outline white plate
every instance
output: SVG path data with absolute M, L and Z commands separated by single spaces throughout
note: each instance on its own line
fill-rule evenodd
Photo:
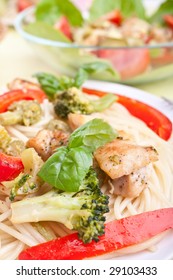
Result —
M 162 99 L 139 89 L 128 86 L 113 83 L 96 81 L 89 81 L 84 84 L 87 88 L 95 89 L 107 92 L 115 93 L 129 97 L 131 97 L 135 99 L 143 102 L 157 109 L 169 117 L 169 119 L 173 121 L 173 112 Z M 150 252 L 146 250 L 139 253 L 137 253 L 129 255 L 125 255 L 121 257 L 117 257 L 116 259 L 121 260 L 160 260 L 173 259 L 173 232 L 171 229 L 165 236 L 158 244 L 155 252 Z
M 143 102 L 157 109 L 162 112 L 166 115 L 173 121 L 173 113 L 163 101 L 162 99 L 148 93 L 144 91 L 128 86 L 113 83 L 96 81 L 89 81 L 84 84 L 87 88 L 96 89 L 102 91 L 108 92 L 115 93 L 125 96 L 130 97 Z M 142 252 L 129 255 L 125 255 L 121 257 L 117 257 L 116 260 L 160 260 L 173 259 L 173 231 L 169 231 L 166 235 L 159 243 L 155 252 L 143 251 Z M 1 94 L 4 91 L 2 90 Z

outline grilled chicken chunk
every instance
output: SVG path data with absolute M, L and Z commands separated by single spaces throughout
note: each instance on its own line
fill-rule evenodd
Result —
M 101 169 L 112 179 L 118 178 L 123 176 L 128 175 L 149 164 L 150 163 L 158 160 L 158 155 L 156 150 L 151 146 L 145 147 L 136 145 L 124 140 L 116 139 L 99 148 L 95 151 L 94 156 L 98 163 Z
M 138 196 L 143 190 L 143 189 L 147 187 L 148 183 L 147 183 L 149 179 L 151 174 L 151 170 L 150 166 L 146 166 L 128 175 L 125 175 L 119 178 L 112 180 L 110 179 L 108 182 L 111 188 L 110 193 L 117 194 L 115 195 L 120 195 L 124 197 L 128 197 L 133 198 Z
M 69 134 L 70 133 L 59 130 L 55 130 L 53 131 L 44 129 L 40 131 L 39 131 L 36 136 L 28 140 L 27 144 L 26 142 L 27 147 L 33 147 L 41 157 L 44 161 L 46 160 L 54 153 L 55 149 L 61 146 L 67 145 L 67 143 L 69 138 Z

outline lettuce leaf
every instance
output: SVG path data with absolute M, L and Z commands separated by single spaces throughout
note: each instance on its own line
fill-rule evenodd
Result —
M 61 15 L 63 15 L 67 17 L 69 21 L 72 26 L 78 26 L 82 25 L 83 21 L 83 18 L 81 13 L 73 3 L 68 0 L 42 0 L 36 5 L 36 9 L 35 14 L 36 20 L 46 22 L 50 24 L 54 24 L 58 19 Z
M 93 0 L 92 4 L 89 11 L 89 17 L 91 21 L 92 21 L 109 12 L 115 9 L 117 9 L 121 11 L 121 12 L 124 17 L 128 17 L 132 15 L 135 15 L 139 17 L 144 19 L 146 17 L 145 13 L 145 9 L 141 0 L 127 0 L 129 1 L 121 0 L 97 0 Z
M 151 21 L 149 22 L 156 22 L 163 23 L 163 16 L 167 14 L 173 14 L 173 0 L 168 0 L 166 1 L 160 5 L 160 6 L 156 11 L 151 17 L 149 20 Z

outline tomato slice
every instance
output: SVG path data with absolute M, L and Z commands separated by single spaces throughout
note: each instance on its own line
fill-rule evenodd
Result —
M 33 5 L 34 4 L 32 0 L 18 0 L 16 1 L 17 11 L 20 12 Z
M 47 98 L 44 92 L 40 89 L 30 89 L 24 90 L 20 89 L 16 89 L 5 93 L 2 95 L 0 95 L 0 113 L 7 111 L 8 108 L 13 102 L 23 100 L 36 100 L 40 103 L 42 103 L 45 98 Z
M 163 19 L 164 17 L 164 20 L 169 27 L 173 29 L 173 15 L 167 14 L 168 15 L 164 15 Z
M 97 56 L 101 58 L 106 59 L 110 62 L 111 62 L 114 68 L 119 72 L 121 77 L 123 80 L 131 78 L 136 76 L 146 71 L 150 63 L 150 54 L 148 49 L 136 49 L 132 48 L 134 49 L 116 49 L 118 50 L 110 49 L 101 49 L 96 52 Z
M 166 116 L 158 110 L 140 101 L 127 97 L 116 94 L 117 98 L 118 96 L 117 102 L 118 102 L 127 108 L 130 113 L 134 116 L 140 119 L 145 122 L 147 126 L 151 129 L 164 140 L 168 140 L 170 137 L 172 133 L 172 123 L 167 116 Z M 89 94 L 93 94 L 101 97 L 106 93 L 101 91 L 85 88 L 83 88 L 84 92 L 88 93 Z
M 54 28 L 59 30 L 67 37 L 71 40 L 72 40 L 72 35 L 71 28 L 70 24 L 68 20 L 65 16 L 61 16 L 59 20 L 55 23 Z
M 120 25 L 122 21 L 122 15 L 120 11 L 118 10 L 114 10 L 106 14 L 101 17 L 102 20 L 106 20 L 111 22 L 116 25 Z

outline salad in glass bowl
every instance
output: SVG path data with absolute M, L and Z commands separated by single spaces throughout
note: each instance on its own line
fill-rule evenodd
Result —
M 26 10 L 17 17 L 15 26 L 17 30 L 24 38 L 33 43 L 38 52 L 37 53 L 55 69 L 63 74 L 74 76 L 76 70 L 87 63 L 100 62 L 105 62 L 111 67 L 114 74 L 110 73 L 98 73 L 92 74 L 92 78 L 113 81 L 130 84 L 134 84 L 159 80 L 173 75 L 173 0 L 168 0 L 161 4 L 158 8 L 152 15 L 148 16 L 142 1 L 138 0 L 134 1 L 93 0 L 87 15 L 82 14 L 69 0 L 64 1 L 54 0 L 41 0 L 36 6 Z

